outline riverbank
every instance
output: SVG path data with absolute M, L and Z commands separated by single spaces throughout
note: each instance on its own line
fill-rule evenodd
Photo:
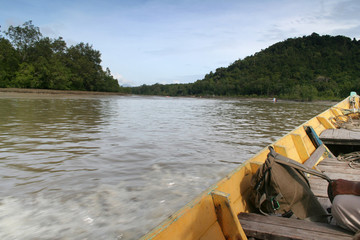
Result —
M 9 96 L 14 95 L 23 94 L 27 95 L 28 94 L 35 96 L 35 95 L 42 96 L 49 95 L 49 96 L 53 95 L 62 96 L 77 96 L 81 97 L 90 96 L 94 97 L 99 96 L 124 96 L 133 95 L 135 94 L 130 94 L 115 92 L 107 92 L 85 91 L 59 90 L 41 89 L 17 88 L 0 88 L 0 94 L 5 94 Z M 222 99 L 224 100 L 229 99 L 234 99 L 256 101 L 273 101 L 273 97 L 257 96 L 258 97 L 248 96 L 232 96 L 234 97 L 226 96 L 170 96 L 173 97 L 196 98 L 217 99 Z M 300 100 L 276 98 L 278 102 L 286 101 L 287 102 L 303 102 Z M 336 102 L 339 100 L 325 100 L 318 99 L 310 102 Z M 162 97 L 157 95 L 138 95 L 141 96 L 153 96 Z M 168 96 L 161 96 L 164 97 L 170 97 Z
M 24 93 L 43 94 L 49 94 L 68 95 L 127 95 L 123 93 L 113 92 L 104 92 L 86 91 L 82 91 L 62 90 L 58 90 L 42 89 L 38 89 L 20 88 L 0 88 L 0 92 L 5 93 Z

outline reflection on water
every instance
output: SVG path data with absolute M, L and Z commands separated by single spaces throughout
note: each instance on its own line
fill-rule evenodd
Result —
M 208 187 L 242 162 L 290 130 L 327 108 L 330 103 L 309 103 L 279 102 L 275 104 L 269 101 L 142 97 L 121 97 L 117 96 L 80 98 L 71 96 L 48 96 L 20 95 L 10 96 L 0 95 L 0 172 L 2 179 L 0 186 L 0 239 L 64 238 L 79 239 L 135 239 L 141 236 Z

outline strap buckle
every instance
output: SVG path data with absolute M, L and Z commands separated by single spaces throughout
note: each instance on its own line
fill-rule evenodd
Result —
M 278 210 L 280 207 L 280 205 L 276 198 L 278 197 L 276 196 L 277 197 L 272 197 L 270 201 L 273 209 L 276 210 Z

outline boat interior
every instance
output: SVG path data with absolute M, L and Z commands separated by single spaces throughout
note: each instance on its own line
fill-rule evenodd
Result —
M 320 116 L 316 117 L 325 128 L 318 136 L 314 130 L 311 135 L 304 127 L 310 139 L 316 148 L 303 164 L 322 172 L 332 179 L 343 179 L 355 181 L 360 181 L 360 126 L 358 109 L 354 106 L 353 111 L 346 114 L 338 107 L 331 108 L 329 112 L 335 116 L 324 117 Z M 353 239 L 354 233 L 343 229 L 337 226 L 335 220 L 330 217 L 328 223 L 311 222 L 304 220 L 267 216 L 257 213 L 247 213 L 243 212 L 237 215 L 241 225 L 248 239 Z M 311 189 L 325 210 L 331 215 L 331 203 L 329 199 L 327 190 L 328 182 L 321 178 L 308 174 Z M 287 155 L 286 150 L 281 148 L 277 149 L 285 155 Z M 358 107 L 359 101 L 353 100 Z M 324 159 L 319 161 L 320 157 Z
M 360 181 L 360 143 L 359 100 L 354 99 L 353 112 L 336 107 L 331 108 L 329 113 L 334 116 L 317 116 L 318 122 L 326 128 L 318 135 L 314 130 L 309 134 L 310 131 L 305 131 L 316 148 L 311 155 L 306 155 L 307 160 L 302 164 L 313 168 L 326 174 L 331 179 L 343 179 L 355 181 Z M 354 233 L 343 229 L 337 226 L 335 220 L 330 217 L 328 223 L 311 222 L 304 220 L 267 216 L 253 212 L 249 213 L 243 212 L 238 214 L 238 218 L 245 233 L 248 239 L 353 239 Z M 327 190 L 328 182 L 319 177 L 307 174 L 312 191 L 319 201 L 324 209 L 331 215 L 331 203 L 329 199 Z M 278 147 L 278 151 L 285 155 L 288 155 L 285 148 Z M 349 101 L 351 105 L 351 97 Z
M 286 218 L 271 216 L 265 216 L 259 213 L 240 213 L 238 216 L 240 223 L 248 239 L 329 239 L 353 239 L 354 233 L 345 230 L 337 226 L 334 220 L 327 224 L 326 223 L 312 222 L 291 218 Z M 317 168 L 318 169 L 326 174 L 332 179 L 343 179 L 360 181 L 360 168 L 354 168 L 350 167 L 348 162 L 339 161 L 335 158 L 328 158 L 322 161 L 321 161 Z M 331 203 L 328 197 L 327 190 L 327 181 L 321 178 L 311 175 L 309 178 L 312 190 L 326 211 L 331 211 Z

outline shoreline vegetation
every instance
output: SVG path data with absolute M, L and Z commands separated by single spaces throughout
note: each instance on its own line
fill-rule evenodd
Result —
M 44 96 L 52 96 L 50 95 L 61 96 L 82 97 L 93 96 L 97 97 L 106 96 L 137 96 L 160 97 L 174 97 L 189 98 L 220 99 L 237 100 L 241 100 L 248 101 L 246 100 L 257 101 L 265 101 L 272 102 L 274 98 L 270 97 L 260 96 L 261 97 L 239 96 L 235 97 L 235 96 L 231 97 L 227 96 L 172 96 L 150 95 L 140 95 L 124 93 L 116 92 L 105 92 L 83 91 L 59 90 L 40 89 L 18 88 L 0 88 L 0 97 L 5 95 L 7 97 L 14 97 L 27 95 L 39 97 Z M 314 100 L 311 102 L 326 102 L 330 103 L 337 102 L 337 100 Z M 297 102 L 301 100 L 277 99 L 277 101 L 284 102 L 282 101 L 289 102 Z
M 108 95 L 123 96 L 128 95 L 128 94 L 117 92 L 106 92 L 86 91 L 65 90 L 41 89 L 23 88 L 22 88 L 0 88 L 0 93 L 25 93 L 43 95 L 43 94 L 52 95 L 103 95 Z
M 188 84 L 162 84 L 144 85 L 136 87 L 128 87 L 120 86 L 118 82 L 112 75 L 109 68 L 104 69 L 101 65 L 101 53 L 88 44 L 82 42 L 74 46 L 67 46 L 65 41 L 61 37 L 54 39 L 43 37 L 38 27 L 33 25 L 31 20 L 20 26 L 10 26 L 7 31 L 0 32 L 0 88 L 7 89 L 12 92 L 23 88 L 19 92 L 61 94 L 122 95 L 132 94 L 137 95 L 218 98 L 259 99 L 274 98 L 286 100 L 305 101 L 324 100 L 337 101 L 347 96 L 352 91 L 360 92 L 360 41 L 342 36 L 321 36 L 316 33 L 306 36 L 288 39 L 277 43 L 246 58 L 237 60 L 227 67 L 221 67 L 205 75 L 203 79 Z
M 78 44 L 70 46 L 60 37 L 56 39 L 52 39 L 48 37 L 44 37 L 40 31 L 39 27 L 34 26 L 30 20 L 21 26 L 10 26 L 7 31 L 0 32 L 0 88 L 20 88 L 43 89 L 104 92 L 126 92 L 124 88 L 120 87 L 118 82 L 112 75 L 109 68 L 104 68 L 101 64 L 101 53 L 97 50 L 93 49 L 92 45 L 82 42 Z

